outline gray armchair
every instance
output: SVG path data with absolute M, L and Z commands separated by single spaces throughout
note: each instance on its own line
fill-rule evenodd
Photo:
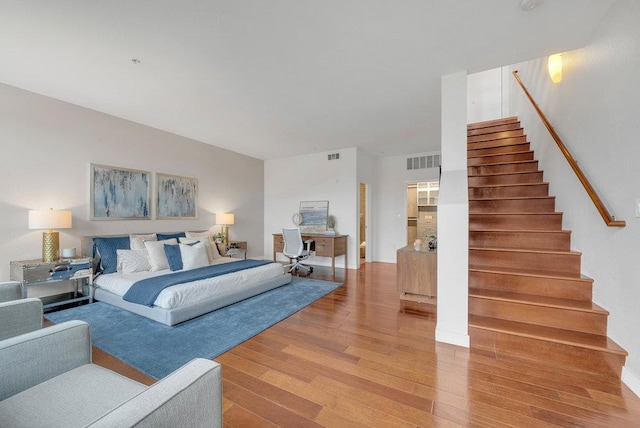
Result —
M 203 359 L 195 359 L 151 386 L 146 386 L 92 363 L 89 325 L 81 321 L 70 321 L 0 341 L 0 366 L 3 372 L 0 388 L 0 420 L 4 426 L 19 427 L 171 427 L 178 426 L 201 427 L 222 427 L 222 382 L 220 365 L 214 361 Z
M 42 328 L 43 322 L 43 306 L 41 300 L 36 298 L 32 298 L 22 299 L 22 292 L 20 282 L 4 282 L 0 284 L 0 340 L 26 333 Z

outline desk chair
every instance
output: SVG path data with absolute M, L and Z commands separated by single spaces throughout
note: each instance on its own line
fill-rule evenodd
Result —
M 291 260 L 295 260 L 295 261 L 285 266 L 285 268 L 290 268 L 288 272 L 290 273 L 295 270 L 296 272 L 301 268 L 308 271 L 308 275 L 313 272 L 313 268 L 300 262 L 307 259 L 311 256 L 311 249 L 310 247 L 314 240 L 307 240 L 303 243 L 300 230 L 299 228 L 282 228 L 284 244 L 283 254 Z

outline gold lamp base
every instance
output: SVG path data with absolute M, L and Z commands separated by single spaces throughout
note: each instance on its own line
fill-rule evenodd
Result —
M 42 260 L 45 262 L 53 262 L 59 260 L 59 232 L 50 230 L 50 231 L 43 232 L 42 249 Z
M 224 241 L 228 246 L 229 240 L 229 229 L 228 225 L 222 225 L 221 230 L 221 232 L 224 236 Z

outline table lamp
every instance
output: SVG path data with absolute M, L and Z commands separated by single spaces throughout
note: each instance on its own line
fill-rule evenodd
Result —
M 49 229 L 43 232 L 42 245 L 42 260 L 45 262 L 52 262 L 59 259 L 59 232 L 52 229 L 63 229 L 72 227 L 72 211 L 68 210 L 56 210 L 50 209 L 48 210 L 29 210 L 29 229 Z
M 234 224 L 234 214 L 230 213 L 216 213 L 216 224 L 222 225 L 221 232 L 224 236 L 225 245 L 229 243 L 229 230 L 228 226 Z

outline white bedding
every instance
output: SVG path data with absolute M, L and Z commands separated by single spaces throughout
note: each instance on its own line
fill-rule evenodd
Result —
M 153 305 L 166 309 L 174 309 L 192 304 L 225 291 L 230 288 L 241 287 L 251 283 L 283 275 L 283 267 L 279 262 L 265 265 L 215 277 L 172 286 L 165 289 L 161 292 Z M 99 275 L 93 284 L 119 296 L 124 296 L 133 283 L 143 279 L 173 273 L 168 269 L 153 272 L 115 273 Z M 220 258 L 215 260 L 213 264 L 218 264 L 238 261 L 237 259 L 227 258 Z

